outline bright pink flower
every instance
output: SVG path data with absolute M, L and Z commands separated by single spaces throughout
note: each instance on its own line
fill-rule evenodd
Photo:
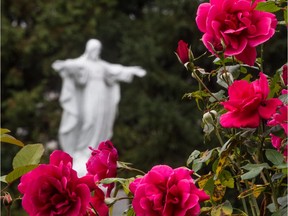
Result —
M 211 53 L 216 54 L 215 51 L 223 51 L 223 46 L 221 41 L 225 44 L 225 48 L 224 52 L 225 56 L 234 56 L 239 60 L 249 65 L 253 65 L 257 55 L 256 50 L 256 46 L 265 42 L 274 35 L 277 22 L 276 16 L 272 13 L 254 10 L 258 3 L 265 0 L 210 0 L 210 3 L 201 3 L 197 11 L 196 23 L 200 31 L 204 33 L 202 39 L 205 46 Z
M 88 176 L 84 178 L 78 178 L 76 172 L 72 168 L 72 158 L 66 153 L 56 149 L 50 156 L 50 164 L 42 164 L 33 170 L 22 176 L 17 189 L 23 194 L 22 203 L 23 208 L 25 209 L 30 216 L 48 215 L 52 216 L 56 215 L 77 216 L 85 215 L 87 207 L 88 207 L 90 198 L 90 190 L 89 186 L 96 188 L 92 181 L 93 179 Z
M 99 144 L 98 149 L 93 149 L 91 148 L 92 151 L 91 156 L 86 164 L 87 170 L 89 175 L 94 175 L 96 181 L 99 181 L 105 178 L 109 178 L 116 177 L 117 173 L 117 165 L 118 155 L 117 150 L 113 145 L 111 141 L 107 140 L 108 141 L 102 142 Z M 114 184 L 108 184 L 110 185 L 105 185 L 103 186 L 108 187 L 107 194 L 107 196 L 110 196 L 110 193 L 114 186 Z
M 248 127 L 253 128 L 258 127 L 261 119 L 269 119 L 275 112 L 278 106 L 282 105 L 282 102 L 278 98 L 267 99 L 270 90 L 269 89 L 268 82 L 266 77 L 261 71 L 260 78 L 250 83 L 244 80 L 240 80 L 236 81 L 228 88 L 229 100 L 221 103 L 228 112 L 224 114 L 220 117 L 220 123 L 223 127 L 230 128 L 244 128 Z
M 209 199 L 209 197 L 203 190 L 199 190 L 195 185 L 194 181 L 190 175 L 194 172 L 184 167 L 174 169 L 165 165 L 156 165 L 146 175 L 141 178 L 139 178 L 132 182 L 129 187 L 134 196 L 132 203 L 132 205 L 137 216 L 142 216 L 146 215 L 153 216 L 192 216 L 200 214 L 200 206 L 199 202 L 201 202 Z
M 274 113 L 270 121 L 267 122 L 267 125 L 270 126 L 274 126 L 279 125 L 283 128 L 286 135 L 288 134 L 288 105 L 284 105 L 279 108 L 279 112 Z
M 178 46 L 176 50 L 177 55 L 180 61 L 184 64 L 188 62 L 189 62 L 189 53 L 188 44 L 182 40 L 178 41 Z
M 108 216 L 109 214 L 109 209 L 107 205 L 105 203 L 105 196 L 102 190 L 98 188 L 94 191 L 94 195 L 90 200 L 90 205 L 88 208 L 87 216 Z
M 275 135 L 271 133 L 270 135 L 271 139 L 272 146 L 278 150 L 279 151 L 281 147 L 282 138 Z

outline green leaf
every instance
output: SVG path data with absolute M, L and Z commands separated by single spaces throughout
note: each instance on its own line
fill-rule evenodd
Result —
M 121 183 L 127 179 L 121 178 L 104 178 L 106 179 L 102 179 L 100 182 L 103 184 L 109 184 L 118 182 Z
M 243 168 L 247 170 L 248 170 L 250 171 L 246 173 L 242 175 L 241 174 L 241 178 L 242 180 L 251 179 L 255 177 L 260 174 L 263 169 L 266 168 L 270 168 L 268 164 L 267 163 L 264 163 L 260 164 L 248 164 L 242 167 Z
M 211 93 L 215 96 L 213 98 L 212 95 L 209 99 L 210 102 L 212 103 L 216 101 L 215 97 L 216 98 L 220 101 L 224 98 L 225 98 L 225 91 L 223 90 L 221 90 L 215 93 Z
M 227 199 L 225 202 L 213 208 L 211 212 L 211 216 L 228 216 L 232 215 L 233 211 L 233 208 L 231 204 Z
M 8 134 L 6 134 L 10 132 L 10 130 L 1 128 L 1 132 L 0 133 L 1 133 L 0 137 L 0 141 L 3 142 L 16 145 L 22 147 L 25 145 L 23 143 L 12 136 Z
M 187 166 L 193 162 L 200 154 L 201 152 L 197 150 L 194 150 L 190 155 L 186 163 L 187 165 Z
M 270 79 L 269 89 L 270 87 L 270 92 L 268 96 L 268 98 L 273 98 L 275 94 L 279 92 L 281 88 L 281 86 L 277 83 L 279 83 L 281 78 L 280 77 L 280 73 L 278 72 L 277 71 L 271 80 Z
M 268 160 L 272 162 L 273 164 L 277 166 L 278 165 L 282 164 L 284 160 L 284 158 L 282 154 L 276 150 L 272 149 L 267 149 L 265 152 L 265 154 Z
M 256 7 L 255 9 L 260 11 L 273 12 L 279 11 L 281 8 L 276 5 L 274 1 L 268 1 L 264 2 L 259 2 Z
M 223 170 L 219 176 L 219 178 L 221 182 L 222 185 L 230 188 L 234 188 L 234 179 L 232 175 L 229 171 L 225 170 Z
M 18 167 L 16 168 L 11 172 L 7 175 L 5 179 L 7 183 L 11 183 L 19 178 L 23 175 L 32 170 L 34 169 L 39 165 L 28 165 L 26 166 Z
M 134 212 L 133 208 L 130 208 L 124 212 L 123 215 L 124 216 L 136 216 L 135 212 Z
M 0 135 L 11 132 L 9 129 L 1 128 L 0 129 Z
M 14 169 L 25 166 L 30 165 L 35 165 L 39 164 L 41 158 L 44 152 L 44 148 L 42 144 L 29 144 L 25 146 L 16 154 L 16 155 L 13 160 L 13 162 L 12 164 Z

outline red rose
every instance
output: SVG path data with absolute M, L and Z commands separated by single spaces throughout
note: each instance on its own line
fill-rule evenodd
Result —
M 159 165 L 153 167 L 146 175 L 141 178 L 139 178 L 132 182 L 129 187 L 134 196 L 132 203 L 132 205 L 137 216 L 143 216 L 147 215 L 152 216 L 197 216 L 200 212 L 200 206 L 199 202 L 201 202 L 209 199 L 209 197 L 203 190 L 199 190 L 195 185 L 194 181 L 191 176 L 193 171 L 186 168 L 182 168 L 172 169 L 171 167 L 164 165 Z
M 184 64 L 188 62 L 189 62 L 189 53 L 188 44 L 186 43 L 182 40 L 181 39 L 178 43 L 178 48 L 177 46 L 176 53 L 177 55 L 179 60 Z
M 117 171 L 117 165 L 118 155 L 117 150 L 113 145 L 111 141 L 108 140 L 104 142 L 101 142 L 97 149 L 92 149 L 91 147 L 92 152 L 90 157 L 87 163 L 86 164 L 87 170 L 89 175 L 94 175 L 96 181 L 99 181 L 105 178 L 109 178 L 116 177 Z M 108 187 L 107 196 L 109 196 L 112 189 L 113 189 L 114 185 L 115 184 L 111 184 L 107 185 L 104 185 L 104 187 Z
M 72 169 L 72 158 L 66 153 L 56 149 L 50 156 L 50 164 L 42 164 L 33 170 L 22 176 L 17 189 L 23 194 L 22 203 L 23 208 L 25 209 L 30 216 L 47 215 L 54 216 L 58 215 L 69 216 L 78 216 L 85 215 L 90 199 L 90 185 L 94 189 L 95 185 L 92 184 L 92 178 L 87 177 L 78 179 L 76 171 Z
M 266 76 L 261 72 L 260 75 L 260 79 L 256 80 L 251 83 L 245 80 L 237 80 L 228 88 L 229 100 L 221 103 L 228 112 L 224 114 L 220 117 L 220 123 L 223 127 L 230 128 L 244 128 L 248 127 L 253 128 L 258 127 L 261 119 L 268 119 L 275 113 L 278 106 L 282 105 L 282 102 L 277 98 L 267 99 L 270 90 L 268 84 Z
M 210 3 L 201 3 L 197 11 L 196 23 L 200 31 L 204 33 L 202 40 L 207 49 L 212 53 L 217 55 L 216 51 L 224 51 L 224 56 L 234 56 L 239 60 L 246 64 L 253 65 L 257 56 L 256 47 L 270 39 L 274 35 L 277 22 L 276 16 L 274 14 L 267 12 L 254 10 L 258 3 L 265 0 L 210 0 Z M 223 43 L 225 47 L 224 50 Z

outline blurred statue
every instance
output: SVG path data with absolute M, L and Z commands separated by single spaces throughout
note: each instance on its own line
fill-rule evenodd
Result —
M 61 148 L 73 157 L 74 167 L 80 176 L 86 175 L 86 164 L 91 152 L 88 147 L 96 148 L 100 142 L 111 138 L 113 133 L 113 126 L 117 111 L 118 104 L 120 100 L 120 81 L 127 82 L 131 82 L 134 76 L 143 77 L 147 72 L 140 67 L 136 66 L 123 66 L 119 64 L 112 64 L 100 59 L 101 45 L 101 41 L 94 39 L 90 39 L 86 45 L 85 53 L 76 59 L 57 60 L 51 65 L 54 70 L 58 71 L 63 80 L 62 89 L 60 97 L 60 102 L 63 109 L 62 117 L 59 132 L 59 139 Z

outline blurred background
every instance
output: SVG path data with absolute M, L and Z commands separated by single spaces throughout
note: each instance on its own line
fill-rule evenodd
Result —
M 195 22 L 196 11 L 199 4 L 197 0 L 82 0 L 75 1 L 55 0 L 33 1 L 29 0 L 11 0 L 2 2 L 1 13 L 1 127 L 10 129 L 12 135 L 26 144 L 33 143 L 43 143 L 49 149 L 57 148 L 58 140 L 57 134 L 62 111 L 58 101 L 62 82 L 60 77 L 51 67 L 52 62 L 58 59 L 77 58 L 84 52 L 85 44 L 89 38 L 98 38 L 103 43 L 102 59 L 112 63 L 118 63 L 129 66 L 138 65 L 146 69 L 147 75 L 143 78 L 135 78 L 131 84 L 121 83 L 121 99 L 118 116 L 114 126 L 114 134 L 112 141 L 119 151 L 119 160 L 132 163 L 136 167 L 145 171 L 149 170 L 154 164 L 164 163 L 173 167 L 185 165 L 188 157 L 193 150 L 197 149 L 204 150 L 210 148 L 213 143 L 213 138 L 209 146 L 203 145 L 203 135 L 201 125 L 202 112 L 198 110 L 195 101 L 182 98 L 184 94 L 198 89 L 198 85 L 191 76 L 178 61 L 174 52 L 177 47 L 178 40 L 182 39 L 191 45 L 195 56 L 203 54 L 206 50 L 200 40 L 202 35 L 198 29 Z M 284 26 L 282 31 L 276 33 L 273 39 L 264 45 L 265 54 L 264 59 L 265 73 L 272 74 L 286 62 L 287 34 Z M 11 169 L 11 160 L 20 148 L 9 145 L 1 144 L 1 175 L 7 174 Z M 208 71 L 213 70 L 212 59 L 207 55 L 197 63 Z

